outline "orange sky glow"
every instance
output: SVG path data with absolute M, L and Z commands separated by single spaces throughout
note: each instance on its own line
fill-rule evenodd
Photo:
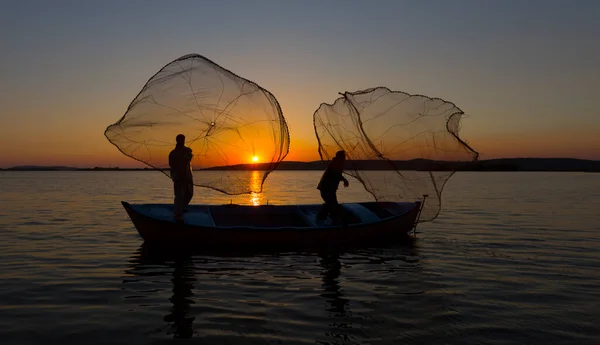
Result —
M 584 135 L 573 133 L 550 132 L 546 134 L 542 133 L 533 136 L 521 137 L 517 135 L 506 137 L 502 136 L 492 137 L 477 137 L 469 138 L 469 144 L 480 153 L 480 159 L 489 159 L 507 157 L 571 157 L 587 159 L 598 159 L 598 153 L 597 149 L 600 145 L 600 139 L 591 133 Z M 38 146 L 23 146 L 4 151 L 0 162 L 0 166 L 8 167 L 22 165 L 52 165 L 86 167 L 145 167 L 146 165 L 124 155 L 111 145 L 98 142 L 96 146 L 78 146 L 70 143 L 44 143 Z M 311 161 L 319 159 L 316 140 L 296 140 L 292 139 L 289 153 L 285 161 Z M 237 163 L 253 163 L 252 155 L 245 154 L 235 158 Z M 264 162 L 265 156 L 258 154 L 259 162 Z
M 453 103 L 467 114 L 461 121 L 461 137 L 480 153 L 480 159 L 524 157 L 565 157 L 600 160 L 600 118 L 597 108 L 597 92 L 600 88 L 600 47 L 597 43 L 597 3 L 591 2 L 571 5 L 545 4 L 546 12 L 540 12 L 537 5 L 506 3 L 465 8 L 450 2 L 438 2 L 435 21 L 428 6 L 420 3 L 390 2 L 380 7 L 356 3 L 341 7 L 331 4 L 296 4 L 292 2 L 277 7 L 240 3 L 247 10 L 231 11 L 226 5 L 197 3 L 186 6 L 148 6 L 142 15 L 135 4 L 81 3 L 65 5 L 40 3 L 33 12 L 25 3 L 13 2 L 0 23 L 0 37 L 4 47 L 0 70 L 0 168 L 23 165 L 53 165 L 81 167 L 142 167 L 146 166 L 124 155 L 104 137 L 104 130 L 119 119 L 149 78 L 170 61 L 190 53 L 198 53 L 266 89 L 275 96 L 288 123 L 291 141 L 286 161 L 311 161 L 319 159 L 312 117 L 321 103 L 333 103 L 341 92 L 362 90 L 379 86 L 409 93 L 438 97 Z M 227 155 L 237 163 L 252 163 L 254 154 L 263 163 L 272 152 L 268 143 L 257 137 L 254 146 L 231 150 Z M 246 14 L 252 10 L 261 20 Z M 211 13 L 227 13 L 223 19 Z M 207 13 L 206 6 L 216 7 Z

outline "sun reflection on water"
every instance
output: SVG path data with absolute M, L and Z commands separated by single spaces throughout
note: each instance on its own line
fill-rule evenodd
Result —
M 251 178 L 250 180 L 251 190 L 258 190 L 260 189 L 261 177 L 261 172 L 256 170 L 251 172 Z M 250 195 L 250 202 L 253 206 L 257 206 L 261 205 L 261 203 L 262 193 L 258 193 L 252 192 Z

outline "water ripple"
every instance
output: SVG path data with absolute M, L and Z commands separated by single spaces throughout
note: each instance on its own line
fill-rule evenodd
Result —
M 597 221 L 598 174 L 496 173 L 458 173 L 446 186 L 443 212 L 434 223 L 420 225 L 417 240 L 376 248 L 366 248 L 340 251 L 231 254 L 168 252 L 144 247 L 119 204 L 120 199 L 136 202 L 171 202 L 171 191 L 161 175 L 148 172 L 1 173 L 0 184 L 4 204 L 0 212 L 0 336 L 6 344 L 165 344 L 177 337 L 200 343 L 268 344 L 597 344 L 600 339 L 600 310 L 596 307 L 600 285 L 600 228 Z M 274 172 L 260 197 L 271 202 L 319 202 L 313 187 L 319 173 Z M 340 199 L 347 201 L 367 198 L 354 185 L 340 192 Z M 231 199 L 207 192 L 201 196 L 212 203 L 227 202 Z M 239 196 L 234 202 L 251 202 Z

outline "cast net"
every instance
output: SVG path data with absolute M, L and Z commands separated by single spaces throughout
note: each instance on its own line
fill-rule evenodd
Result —
M 268 175 L 285 157 L 289 150 L 289 134 L 287 124 L 277 100 L 272 94 L 255 83 L 241 77 L 200 55 L 192 54 L 178 58 L 166 65 L 150 78 L 129 106 L 123 117 L 105 130 L 105 137 L 124 154 L 170 176 L 168 157 L 176 142 L 176 135 L 183 134 L 186 138 L 186 145 L 193 150 L 192 167 L 194 171 L 194 185 L 213 189 L 231 195 L 262 191 L 263 184 Z
M 421 95 L 411 95 L 381 87 L 355 92 L 346 92 L 332 104 L 322 104 L 313 115 L 314 127 L 319 145 L 319 153 L 322 160 L 330 160 L 338 150 L 345 150 L 347 159 L 345 173 L 355 178 L 363 184 L 365 189 L 378 201 L 409 201 L 422 200 L 424 195 L 428 195 L 420 216 L 420 222 L 431 221 L 437 217 L 441 209 L 442 190 L 445 184 L 457 169 L 477 160 L 479 154 L 459 137 L 460 122 L 463 112 L 452 103 L 436 98 L 431 98 Z

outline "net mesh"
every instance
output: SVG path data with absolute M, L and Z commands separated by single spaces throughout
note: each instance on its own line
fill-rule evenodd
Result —
M 346 92 L 332 104 L 322 104 L 313 115 L 314 127 L 319 145 L 318 149 L 322 160 L 330 160 L 338 150 L 345 150 L 347 157 L 345 173 L 359 180 L 377 201 L 407 201 L 422 200 L 424 195 L 428 195 L 420 216 L 420 222 L 431 221 L 437 217 L 441 209 L 442 191 L 446 182 L 462 164 L 477 161 L 478 153 L 459 137 L 460 122 L 463 112 L 453 104 L 438 98 L 431 98 L 421 95 L 413 95 L 380 87 L 355 92 Z
M 170 176 L 168 161 L 169 152 L 174 148 L 176 135 L 183 134 L 186 138 L 186 145 L 193 150 L 192 170 L 208 169 L 213 170 L 209 173 L 194 174 L 194 184 L 232 195 L 256 192 L 261 192 L 265 180 L 289 152 L 289 134 L 286 122 L 276 98 L 269 92 L 255 83 L 241 77 L 200 55 L 191 54 L 179 58 L 167 64 L 148 80 L 140 92 L 130 104 L 122 118 L 105 129 L 105 137 L 124 154 Z

